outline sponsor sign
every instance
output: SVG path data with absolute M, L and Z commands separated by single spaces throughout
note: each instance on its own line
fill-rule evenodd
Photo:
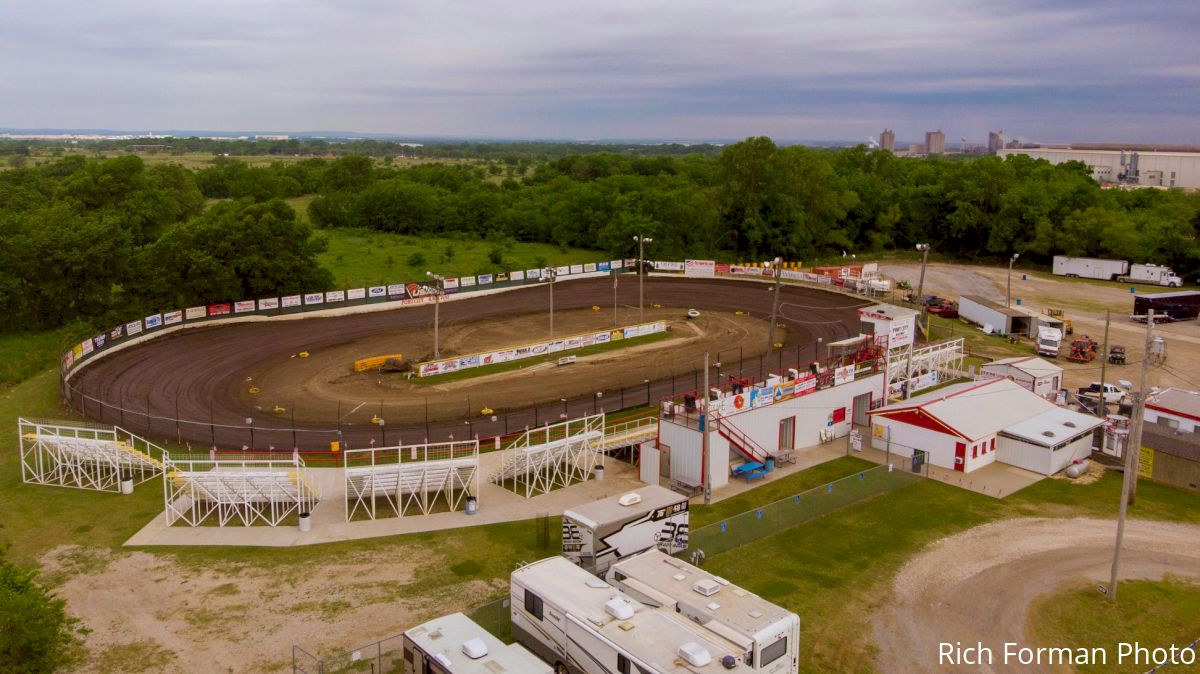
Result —
M 64 354 L 62 361 L 62 367 L 66 369 L 70 368 L 74 362 L 74 356 L 73 351 L 69 351 Z
M 596 344 L 608 343 L 611 339 L 612 335 L 607 331 L 602 333 L 598 333 L 594 336 L 594 340 Z
M 294 295 L 290 296 L 285 296 L 281 298 L 281 307 L 288 308 L 301 306 L 302 302 L 302 296 L 298 295 Z
M 805 280 L 805 273 L 795 270 L 785 269 L 780 272 L 781 278 L 792 280 Z
M 846 366 L 838 367 L 834 369 L 834 385 L 839 385 L 853 381 L 855 376 L 855 369 L 853 365 L 848 365 Z
M 128 336 L 142 333 L 142 324 L 140 320 L 131 322 L 125 324 L 125 331 Z
M 324 293 L 308 293 L 303 296 L 305 306 L 306 305 L 322 304 L 324 301 Z
M 579 348 L 582 344 L 582 337 L 571 337 L 563 340 L 563 346 L 564 350 L 570 350 Z
M 423 377 L 439 374 L 441 370 L 440 367 L 441 363 L 437 362 L 427 362 L 420 365 L 419 375 Z
M 585 263 L 583 266 L 583 272 L 588 273 L 597 271 L 597 263 Z
M 472 287 L 476 285 L 476 276 L 466 276 L 460 278 L 459 281 L 460 286 L 465 287 Z
M 636 337 L 640 334 L 638 326 L 631 326 L 623 329 L 623 338 L 627 339 Z
M 104 347 L 106 343 L 107 337 L 107 333 L 100 333 L 92 338 L 92 340 L 96 349 L 100 349 Z
M 520 281 L 525 280 L 525 272 L 518 270 L 510 272 L 509 276 L 512 281 Z
M 124 326 L 118 326 L 109 331 L 109 336 L 110 340 L 114 340 L 122 338 L 124 335 Z
M 763 407 L 774 403 L 773 394 L 773 387 L 764 387 L 752 389 L 752 407 Z
M 185 318 L 188 320 L 194 320 L 204 318 L 207 316 L 207 307 L 203 306 L 187 308 L 185 312 Z
M 541 269 L 530 269 L 525 271 L 526 278 L 531 279 L 537 279 L 541 277 L 542 271 Z
M 623 266 L 629 268 L 633 268 L 636 264 L 636 260 L 632 259 L 625 259 L 624 262 Z
M 669 261 L 652 261 L 652 266 L 655 270 L 664 271 L 685 271 L 685 262 Z
M 564 349 L 564 344 L 563 340 L 555 340 L 548 343 L 546 351 L 549 353 L 553 353 L 561 351 Z
M 228 315 L 232 313 L 232 303 L 216 303 L 214 304 L 210 304 L 207 308 L 208 316 L 213 316 Z
M 572 273 L 572 268 L 569 266 L 560 266 L 556 268 L 556 274 L 565 276 Z
M 479 274 L 478 277 L 478 285 L 488 285 L 493 283 L 493 274 Z
M 405 293 L 404 288 L 404 284 L 389 284 L 387 287 L 387 295 L 390 297 L 403 297 Z
M 88 339 L 82 342 L 79 346 L 81 350 L 81 355 L 87 355 L 93 352 L 94 346 L 92 340 Z
M 906 346 L 913 343 L 915 317 L 909 317 L 892 320 L 889 327 L 889 338 L 888 347 L 894 347 Z
M 437 295 L 437 290 L 435 286 L 415 283 L 409 283 L 406 289 L 410 297 L 415 298 L 420 298 L 433 297 Z M 423 301 L 416 304 L 424 303 Z
M 496 274 L 494 279 L 497 283 L 509 281 L 509 276 L 507 272 L 501 272 Z
M 572 355 L 559 358 L 557 362 L 557 365 L 561 366 L 574 363 L 578 360 L 576 355 Z
M 178 310 L 164 313 L 164 325 L 174 325 L 182 322 L 183 318 L 183 312 Z
M 279 298 L 265 298 L 257 301 L 258 310 L 271 310 L 278 309 L 280 305 L 280 301 Z
M 609 271 L 612 269 L 610 261 L 605 261 L 597 263 L 597 270 L 602 271 Z
M 610 269 L 615 270 L 620 269 L 627 266 L 623 260 L 611 260 L 609 263 Z
M 694 277 L 714 277 L 716 270 L 716 265 L 715 261 L 709 260 L 700 260 L 686 259 L 684 268 L 685 276 Z
M 918 376 L 910 380 L 910 387 L 913 392 L 919 391 L 934 386 L 938 383 L 938 371 L 933 371 Z
M 459 287 L 459 280 L 456 278 L 446 278 L 443 282 L 443 287 L 446 291 L 457 290 Z
M 83 353 L 82 346 L 81 344 L 76 344 L 73 348 L 71 352 L 74 358 L 74 359 L 78 359 L 82 357 Z
M 345 291 L 339 290 L 335 291 L 327 291 L 325 294 L 325 302 L 342 302 L 346 300 Z
M 727 263 L 719 263 L 715 265 L 715 272 L 719 274 L 726 274 L 730 273 L 731 265 Z
M 357 288 L 355 289 L 350 289 L 346 291 L 346 300 L 360 300 L 366 298 L 366 288 Z
M 373 286 L 368 288 L 368 298 L 374 298 L 383 297 L 387 295 L 387 286 Z
M 812 374 L 808 374 L 795 380 L 795 386 L 794 391 L 796 397 L 813 393 L 817 388 L 817 381 L 816 376 Z
M 574 264 L 570 266 L 569 273 L 574 274 L 584 273 L 584 266 L 580 264 Z
M 246 300 L 244 301 L 239 301 L 234 304 L 234 312 L 237 313 L 255 312 L 256 304 L 254 300 Z
M 162 318 L 161 314 L 156 314 L 145 317 L 144 322 L 145 327 L 147 330 L 160 327 L 162 326 Z

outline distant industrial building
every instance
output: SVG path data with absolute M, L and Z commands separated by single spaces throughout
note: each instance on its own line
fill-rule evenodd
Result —
M 945 134 L 940 130 L 925 133 L 925 150 L 926 154 L 943 154 L 945 151 Z
M 993 132 L 989 132 L 987 150 L 989 154 L 996 154 L 1005 148 L 1005 137 L 1002 129 Z
M 1200 189 L 1200 148 L 1191 148 L 1187 151 L 1156 149 L 1135 149 L 1140 146 L 1128 146 L 1123 149 L 1119 146 L 1089 145 L 1074 145 L 1065 147 L 1009 148 L 998 150 L 997 155 L 1003 157 L 1013 154 L 1023 154 L 1057 164 L 1072 161 L 1082 162 L 1090 168 L 1093 178 L 1103 184 L 1113 183 L 1170 188 Z
M 885 128 L 883 132 L 880 135 L 879 144 L 881 149 L 893 152 L 895 151 L 895 136 L 893 130 Z

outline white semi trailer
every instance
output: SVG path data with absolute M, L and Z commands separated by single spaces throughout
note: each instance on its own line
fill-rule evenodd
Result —
M 714 674 L 727 671 L 750 672 L 741 656 L 685 619 L 640 603 L 560 555 L 521 567 L 511 574 L 510 595 L 512 636 L 521 644 L 553 666 L 556 674 Z
M 1182 279 L 1174 273 L 1170 267 L 1150 264 L 1133 264 L 1130 268 L 1128 275 L 1119 277 L 1118 280 L 1122 282 L 1140 282 L 1169 287 L 1181 287 L 1183 283 Z
M 564 511 L 562 522 L 562 551 L 566 558 L 602 577 L 614 561 L 651 549 L 659 549 L 671 555 L 686 550 L 688 543 L 689 502 L 687 497 L 657 485 L 648 485 L 630 493 L 598 500 Z
M 519 644 L 507 645 L 462 613 L 454 613 L 430 621 L 406 631 L 403 636 L 403 658 L 402 674 L 495 674 L 502 672 L 537 674 L 550 674 L 554 670 Z
M 688 563 L 655 550 L 613 564 L 610 570 L 610 583 L 642 603 L 682 615 L 706 629 L 715 637 L 735 645 L 744 655 L 743 660 L 751 671 L 772 674 L 794 674 L 798 672 L 800 624 L 798 615 Z
M 1052 268 L 1052 273 L 1056 275 L 1114 281 L 1127 274 L 1129 270 L 1129 263 L 1125 260 L 1114 260 L 1078 257 L 1054 256 Z

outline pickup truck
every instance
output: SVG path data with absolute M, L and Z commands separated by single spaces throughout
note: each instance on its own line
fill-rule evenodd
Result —
M 1103 387 L 1103 398 L 1105 403 L 1119 403 L 1123 402 L 1126 396 L 1126 392 L 1114 384 L 1105 383 Z M 1099 382 L 1093 382 L 1087 387 L 1078 388 L 1078 395 L 1086 397 L 1095 398 L 1100 397 L 1101 386 Z

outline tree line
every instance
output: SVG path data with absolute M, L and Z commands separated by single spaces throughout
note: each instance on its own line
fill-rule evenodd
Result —
M 427 163 L 405 168 L 386 167 L 363 155 L 251 167 L 234 157 L 216 157 L 209 166 L 194 171 L 171 165 L 147 166 L 134 155 L 99 161 L 72 155 L 48 164 L 0 172 L 0 308 L 3 330 L 52 328 L 76 319 L 115 322 L 133 315 L 210 302 L 328 289 L 333 276 L 315 261 L 324 243 L 282 198 L 313 194 L 307 217 L 317 228 L 364 228 L 407 235 L 451 235 L 536 242 L 598 249 L 615 258 L 634 253 L 634 234 L 655 238 L 647 255 L 657 259 L 710 258 L 733 261 L 781 257 L 808 261 L 849 251 L 864 257 L 926 242 L 947 259 L 998 262 L 1019 251 L 1023 261 L 1046 262 L 1055 254 L 1113 257 L 1170 265 L 1186 276 L 1200 271 L 1200 195 L 1173 190 L 1102 190 L 1079 162 L 1054 165 L 1022 155 L 957 161 L 903 158 L 861 147 L 840 150 L 782 147 L 761 136 L 722 148 L 718 154 L 642 155 L 620 152 L 573 154 L 541 161 L 519 180 L 472 163 Z

